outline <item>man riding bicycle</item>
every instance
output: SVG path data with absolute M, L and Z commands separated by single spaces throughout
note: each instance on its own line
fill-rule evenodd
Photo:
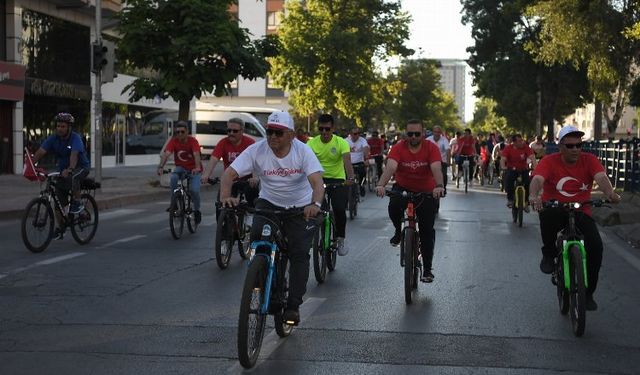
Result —
M 314 235 L 317 230 L 316 217 L 320 212 L 324 195 L 324 190 L 322 177 L 323 169 L 313 151 L 303 143 L 295 138 L 293 121 L 288 112 L 277 111 L 269 115 L 267 123 L 267 139 L 253 144 L 240 154 L 225 171 L 222 177 L 220 199 L 225 206 L 236 206 L 240 200 L 231 196 L 231 188 L 235 178 L 253 173 L 259 178 L 261 186 L 259 197 L 255 203 L 256 209 L 267 209 L 282 210 L 295 207 L 304 207 L 304 217 L 296 216 L 283 219 L 283 229 L 287 235 L 288 243 L 288 255 L 290 260 L 289 295 L 283 319 L 287 321 L 300 322 L 299 306 L 303 301 L 309 274 L 309 253 Z M 253 219 L 251 239 L 260 239 L 264 219 L 258 216 Z
M 369 157 L 369 146 L 365 138 L 360 136 L 360 129 L 356 127 L 352 128 L 350 135 L 346 139 L 350 147 L 352 168 L 353 167 L 356 178 L 357 185 L 359 187 L 360 196 L 365 197 L 365 188 L 363 184 L 363 181 L 366 175 L 366 168 L 364 163 Z
M 525 187 L 525 200 L 528 196 L 529 180 L 529 162 L 534 169 L 537 163 L 533 152 L 525 142 L 520 134 L 516 134 L 511 137 L 512 143 L 504 148 L 501 154 L 501 170 L 505 171 L 505 187 L 508 202 L 507 205 L 510 209 L 513 207 L 515 183 L 518 176 L 522 176 L 523 184 Z M 528 199 L 526 200 L 524 210 L 529 213 Z
M 458 139 L 456 149 L 456 154 L 457 158 L 456 163 L 458 168 L 457 181 L 462 177 L 463 169 L 463 164 L 466 156 L 469 161 L 469 179 L 468 183 L 471 185 L 473 182 L 472 175 L 475 167 L 476 147 L 476 142 L 475 138 L 471 135 L 471 129 L 468 128 L 464 130 L 464 135 Z
M 366 140 L 369 146 L 370 153 L 370 157 L 374 159 L 376 166 L 378 180 L 381 177 L 383 168 L 383 154 L 386 149 L 386 145 L 384 139 L 380 138 L 378 130 L 374 130 L 371 137 Z
M 245 121 L 239 118 L 232 118 L 227 121 L 227 132 L 228 136 L 220 140 L 212 152 L 210 160 L 202 176 L 202 182 L 205 183 L 211 176 L 219 160 L 223 160 L 223 167 L 225 171 L 231 164 L 246 148 L 255 143 L 254 139 L 244 135 Z M 243 191 L 246 201 L 252 206 L 254 201 L 258 196 L 258 179 L 249 175 L 238 179 L 237 181 L 247 181 L 250 185 Z M 232 190 L 232 196 L 237 197 L 239 194 L 239 185 L 234 183 Z M 220 209 L 216 206 L 216 219 L 218 218 Z M 218 192 L 217 201 L 220 201 L 220 192 Z
M 450 144 L 446 137 L 442 133 L 442 128 L 437 125 L 433 127 L 433 134 L 429 137 L 427 139 L 435 144 L 439 148 L 442 160 L 441 170 L 442 170 L 443 179 L 444 195 L 446 195 L 447 177 L 447 170 L 451 156 Z
M 620 202 L 620 196 L 615 192 L 609 179 L 602 165 L 594 155 L 581 152 L 583 133 L 573 126 L 565 126 L 559 132 L 559 152 L 543 157 L 534 172 L 530 187 L 530 201 L 532 205 L 539 213 L 541 235 L 543 244 L 542 249 L 543 256 L 539 266 L 543 273 L 552 274 L 554 266 L 554 259 L 557 255 L 556 242 L 556 236 L 559 231 L 566 227 L 568 220 L 568 213 L 563 208 L 550 208 L 541 211 L 543 202 L 554 200 L 564 203 L 588 201 L 591 197 L 593 181 L 597 182 L 599 190 L 603 192 L 607 199 L 614 203 Z M 597 284 L 602 260 L 603 246 L 596 223 L 592 217 L 590 206 L 584 205 L 576 217 L 576 225 L 584 237 L 584 244 L 587 251 L 587 275 L 588 285 L 586 296 L 586 309 L 592 311 L 597 309 L 597 304 L 593 297 Z
M 394 173 L 396 182 L 391 189 L 398 192 L 407 191 L 417 193 L 421 192 L 432 193 L 436 199 L 442 196 L 444 192 L 443 179 L 441 168 L 442 158 L 438 147 L 433 143 L 424 139 L 422 122 L 418 120 L 409 120 L 406 129 L 406 139 L 399 142 L 391 150 L 388 156 L 387 165 L 376 189 L 376 194 L 380 197 L 384 197 L 386 184 Z M 434 278 L 432 271 L 432 264 L 435 240 L 435 232 L 434 227 L 436 208 L 434 199 L 425 198 L 422 202 L 416 205 L 415 210 L 419 227 L 420 247 L 423 265 L 422 282 L 432 282 Z M 401 232 L 403 213 L 407 206 L 407 200 L 399 196 L 391 196 L 388 208 L 389 216 L 395 228 L 394 236 L 390 240 L 391 246 L 398 246 L 401 240 Z
M 176 166 L 171 175 L 170 183 L 171 189 L 171 195 L 177 187 L 179 175 L 187 173 L 187 175 L 191 180 L 190 188 L 194 209 L 196 223 L 200 223 L 201 219 L 200 204 L 200 193 L 201 177 L 200 173 L 202 169 L 200 151 L 200 145 L 196 139 L 188 134 L 188 124 L 184 121 L 180 121 L 175 124 L 174 137 L 168 142 L 162 155 L 157 171 L 158 175 L 161 175 L 166 162 L 169 156 L 174 155 L 174 161 Z
M 351 162 L 349 145 L 345 139 L 333 134 L 334 128 L 334 117 L 328 114 L 322 114 L 318 120 L 318 128 L 320 135 L 309 140 L 307 144 L 313 151 L 319 160 L 321 165 L 324 170 L 323 179 L 326 184 L 341 184 L 345 183 L 345 177 L 348 176 L 345 186 L 339 186 L 328 189 L 327 194 L 332 206 L 334 214 L 336 226 L 336 246 L 339 255 L 343 256 L 348 253 L 348 248 L 345 247 L 344 243 L 346 231 L 346 210 L 348 199 L 349 186 L 354 182 L 354 173 Z
M 69 209 L 70 213 L 77 214 L 81 212 L 84 208 L 80 199 L 81 190 L 80 185 L 82 181 L 88 174 L 90 170 L 90 164 L 82 138 L 78 133 L 72 131 L 72 127 L 75 121 L 74 117 L 70 113 L 62 112 L 53 117 L 56 124 L 56 133 L 50 136 L 44 141 L 36 152 L 33 158 L 34 164 L 48 153 L 53 153 L 57 160 L 57 167 L 61 177 L 59 183 L 56 184 L 56 193 L 62 205 L 65 206 L 69 204 L 68 200 L 69 190 L 72 194 L 72 200 Z

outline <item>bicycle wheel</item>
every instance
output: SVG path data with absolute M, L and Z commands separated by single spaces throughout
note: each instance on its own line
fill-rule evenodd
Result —
M 468 193 L 469 175 L 469 168 L 467 167 L 465 167 L 464 172 L 464 189 L 465 193 Z
M 238 251 L 242 259 L 249 259 L 251 241 L 250 238 L 251 227 L 245 222 L 246 214 L 243 214 L 238 217 L 238 230 L 242 232 L 238 234 L 237 247 L 238 245 Z
M 312 244 L 313 262 L 313 266 L 315 278 L 318 284 L 322 284 L 325 280 L 327 271 L 327 261 L 326 253 L 324 248 L 325 224 L 324 220 L 314 235 Z
M 356 215 L 357 200 L 355 196 L 355 195 L 360 193 L 356 190 L 358 189 L 358 185 L 351 185 L 349 199 L 348 203 L 349 215 L 350 220 L 354 219 Z
M 252 368 L 255 364 L 258 358 L 264 334 L 266 318 L 266 314 L 262 314 L 259 310 L 267 297 L 265 294 L 265 284 L 268 272 L 267 260 L 261 256 L 257 256 L 253 260 L 246 274 L 242 295 L 239 314 L 237 343 L 239 360 L 242 366 L 246 368 Z
M 573 330 L 575 336 L 579 337 L 583 335 L 586 326 L 585 295 L 585 286 L 584 279 L 583 260 L 581 252 L 578 246 L 572 246 L 569 251 L 570 260 L 569 264 L 570 268 L 570 307 L 571 305 L 570 312 Z
M 98 227 L 99 215 L 97 204 L 92 195 L 86 193 L 82 193 L 80 198 L 84 208 L 81 212 L 72 216 L 71 221 L 71 233 L 75 241 L 80 244 L 88 244 L 94 237 Z
M 415 267 L 416 269 L 415 258 L 415 230 L 411 228 L 405 228 L 403 237 L 404 249 L 404 286 L 405 300 L 406 304 L 412 304 L 412 293 L 414 289 Z
M 285 304 L 288 297 L 288 284 L 289 264 L 288 260 L 286 256 L 281 256 L 279 260 L 279 264 L 277 268 L 277 286 L 275 289 L 279 293 L 273 293 L 279 295 L 280 305 L 277 311 L 274 315 L 274 323 L 276 332 L 279 337 L 286 337 L 290 335 L 294 327 L 294 326 L 285 323 L 283 317 Z
M 565 316 L 569 311 L 570 306 L 569 295 L 569 291 L 566 289 L 564 276 L 562 259 L 556 256 L 555 261 L 555 273 L 552 277 L 557 289 L 557 295 L 560 313 Z
M 195 213 L 192 209 L 191 200 L 189 196 L 187 196 L 188 202 L 186 205 L 186 210 L 184 211 L 189 213 L 185 215 L 185 216 L 187 224 L 187 227 L 190 233 L 192 233 L 192 234 L 196 232 L 198 227 L 198 224 L 195 217 Z
M 329 229 L 330 227 L 329 240 L 329 247 L 326 253 L 327 261 L 326 259 L 327 266 L 329 271 L 334 271 L 336 266 L 338 256 L 337 251 L 335 244 L 335 223 L 333 215 L 333 211 L 330 214 L 330 224 Z
M 185 220 L 185 204 L 183 195 L 179 192 L 172 194 L 170 209 L 170 218 L 169 218 L 171 234 L 174 239 L 179 239 L 183 232 Z
M 233 249 L 234 242 L 234 235 L 233 230 L 235 226 L 233 222 L 236 219 L 233 213 L 223 209 L 221 212 L 217 222 L 216 234 L 215 245 L 214 243 L 216 261 L 220 269 L 225 269 L 228 267 Z
M 53 211 L 47 199 L 41 197 L 31 200 L 27 205 L 21 220 L 21 234 L 23 242 L 29 251 L 36 253 L 44 251 L 52 240 L 54 231 L 54 218 Z

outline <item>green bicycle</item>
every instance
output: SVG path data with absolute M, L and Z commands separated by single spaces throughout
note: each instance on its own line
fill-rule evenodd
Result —
M 335 222 L 330 200 L 328 195 L 328 191 L 334 189 L 346 186 L 341 183 L 325 183 L 325 198 L 322 205 L 322 210 L 323 220 L 313 239 L 312 246 L 314 273 L 317 282 L 320 284 L 324 282 L 327 274 L 327 270 L 332 271 L 335 269 L 337 260 L 337 251 L 335 235 Z

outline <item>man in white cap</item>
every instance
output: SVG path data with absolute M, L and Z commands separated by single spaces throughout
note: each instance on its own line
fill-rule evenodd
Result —
M 533 174 L 533 178 L 530 185 L 530 193 L 529 202 L 539 213 L 541 234 L 543 243 L 542 250 L 543 257 L 540 266 L 542 272 L 548 274 L 552 273 L 554 266 L 554 259 L 557 255 L 556 244 L 556 233 L 567 226 L 568 215 L 563 208 L 553 208 L 542 210 L 542 201 L 556 200 L 560 202 L 581 202 L 590 200 L 593 181 L 597 182 L 599 190 L 603 192 L 607 199 L 614 203 L 620 202 L 620 196 L 615 192 L 609 179 L 602 165 L 594 155 L 581 152 L 583 132 L 573 126 L 564 126 L 559 133 L 559 153 L 548 155 L 541 159 Z M 576 225 L 584 237 L 584 243 L 587 250 L 587 281 L 586 310 L 597 310 L 597 305 L 592 296 L 597 286 L 599 270 L 602 262 L 603 244 L 589 206 L 585 204 L 576 217 Z
M 296 216 L 283 219 L 282 228 L 288 240 L 288 253 L 290 261 L 289 293 L 284 320 L 297 325 L 300 319 L 298 310 L 305 292 L 309 274 L 309 252 L 314 234 L 317 229 L 316 216 L 319 212 L 324 197 L 323 170 L 314 152 L 306 145 L 296 138 L 292 119 L 288 112 L 278 111 L 269 115 L 266 127 L 267 139 L 256 143 L 250 146 L 236 158 L 222 176 L 220 199 L 225 206 L 235 206 L 239 203 L 238 198 L 231 197 L 231 189 L 233 182 L 237 177 L 252 174 L 259 178 L 261 186 L 259 196 L 255 203 L 257 209 L 285 210 L 291 208 L 304 208 L 304 217 Z M 260 237 L 265 220 L 258 215 L 253 222 L 251 239 L 256 239 Z

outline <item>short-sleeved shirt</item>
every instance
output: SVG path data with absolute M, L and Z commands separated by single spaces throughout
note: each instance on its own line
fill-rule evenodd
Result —
M 434 143 L 439 149 L 441 155 L 442 161 L 443 162 L 447 163 L 448 161 L 448 150 L 450 150 L 450 144 L 446 137 L 440 135 L 440 139 L 436 142 L 433 136 L 433 134 L 426 139 Z
M 369 146 L 371 156 L 383 155 L 382 154 L 384 150 L 385 143 L 383 139 L 378 137 L 372 137 L 366 140 Z
M 311 203 L 313 190 L 308 180 L 308 176 L 317 172 L 323 172 L 323 168 L 312 150 L 307 145 L 294 138 L 289 152 L 284 158 L 279 158 L 273 153 L 266 140 L 260 141 L 250 146 L 235 159 L 231 166 L 241 177 L 252 173 L 259 177 L 261 185 L 259 197 L 279 207 L 302 207 Z
M 346 179 L 343 155 L 350 152 L 350 147 L 346 140 L 333 134 L 332 138 L 328 143 L 324 143 L 319 135 L 309 140 L 307 144 L 315 154 L 324 170 L 323 178 Z
M 515 169 L 519 171 L 528 170 L 528 157 L 532 155 L 533 152 L 528 145 L 524 144 L 522 148 L 518 148 L 513 145 L 507 145 L 502 152 L 502 156 L 505 160 L 507 169 Z
M 414 192 L 432 192 L 436 184 L 430 165 L 434 162 L 441 162 L 441 155 L 437 146 L 433 143 L 424 139 L 420 150 L 416 153 L 411 152 L 406 141 L 401 141 L 392 148 L 387 158 L 395 160 L 398 164 L 395 174 L 395 179 L 397 184 L 404 189 Z
M 189 171 L 193 170 L 195 167 L 195 153 L 200 152 L 200 146 L 197 140 L 193 136 L 188 136 L 185 143 L 180 142 L 177 138 L 173 137 L 167 145 L 165 151 L 174 153 L 174 161 L 176 166 L 182 167 Z
M 78 151 L 78 160 L 75 168 L 89 168 L 90 164 L 83 141 L 79 134 L 75 132 L 72 132 L 68 138 L 64 139 L 56 135 L 49 136 L 41 145 L 42 148 L 49 153 L 53 153 L 56 157 L 57 161 L 57 165 L 60 171 L 68 168 L 70 164 L 70 156 L 73 151 Z
M 367 141 L 362 137 L 358 137 L 358 139 L 355 143 L 352 139 L 350 135 L 346 138 L 345 138 L 348 143 L 350 147 L 351 156 L 351 160 L 352 164 L 360 163 L 364 163 L 364 149 L 369 147 Z
M 476 153 L 476 146 L 475 148 L 476 143 L 475 139 L 472 137 L 463 136 L 458 140 L 457 144 L 457 148 L 458 150 L 460 155 L 468 156 L 473 155 Z
M 533 173 L 534 176 L 538 175 L 544 178 L 542 201 L 556 200 L 563 203 L 574 202 L 583 202 L 591 199 L 591 191 L 595 175 L 604 171 L 604 167 L 594 155 L 587 153 L 582 153 L 575 165 L 570 165 L 563 162 L 560 153 L 554 153 L 541 159 Z M 586 214 L 591 215 L 591 210 L 589 206 L 584 206 L 583 210 Z
M 214 149 L 211 154 L 212 157 L 216 159 L 222 159 L 225 171 L 237 157 L 247 148 L 256 142 L 253 139 L 245 135 L 243 135 L 239 144 L 235 146 L 228 137 L 226 137 L 219 141 Z

